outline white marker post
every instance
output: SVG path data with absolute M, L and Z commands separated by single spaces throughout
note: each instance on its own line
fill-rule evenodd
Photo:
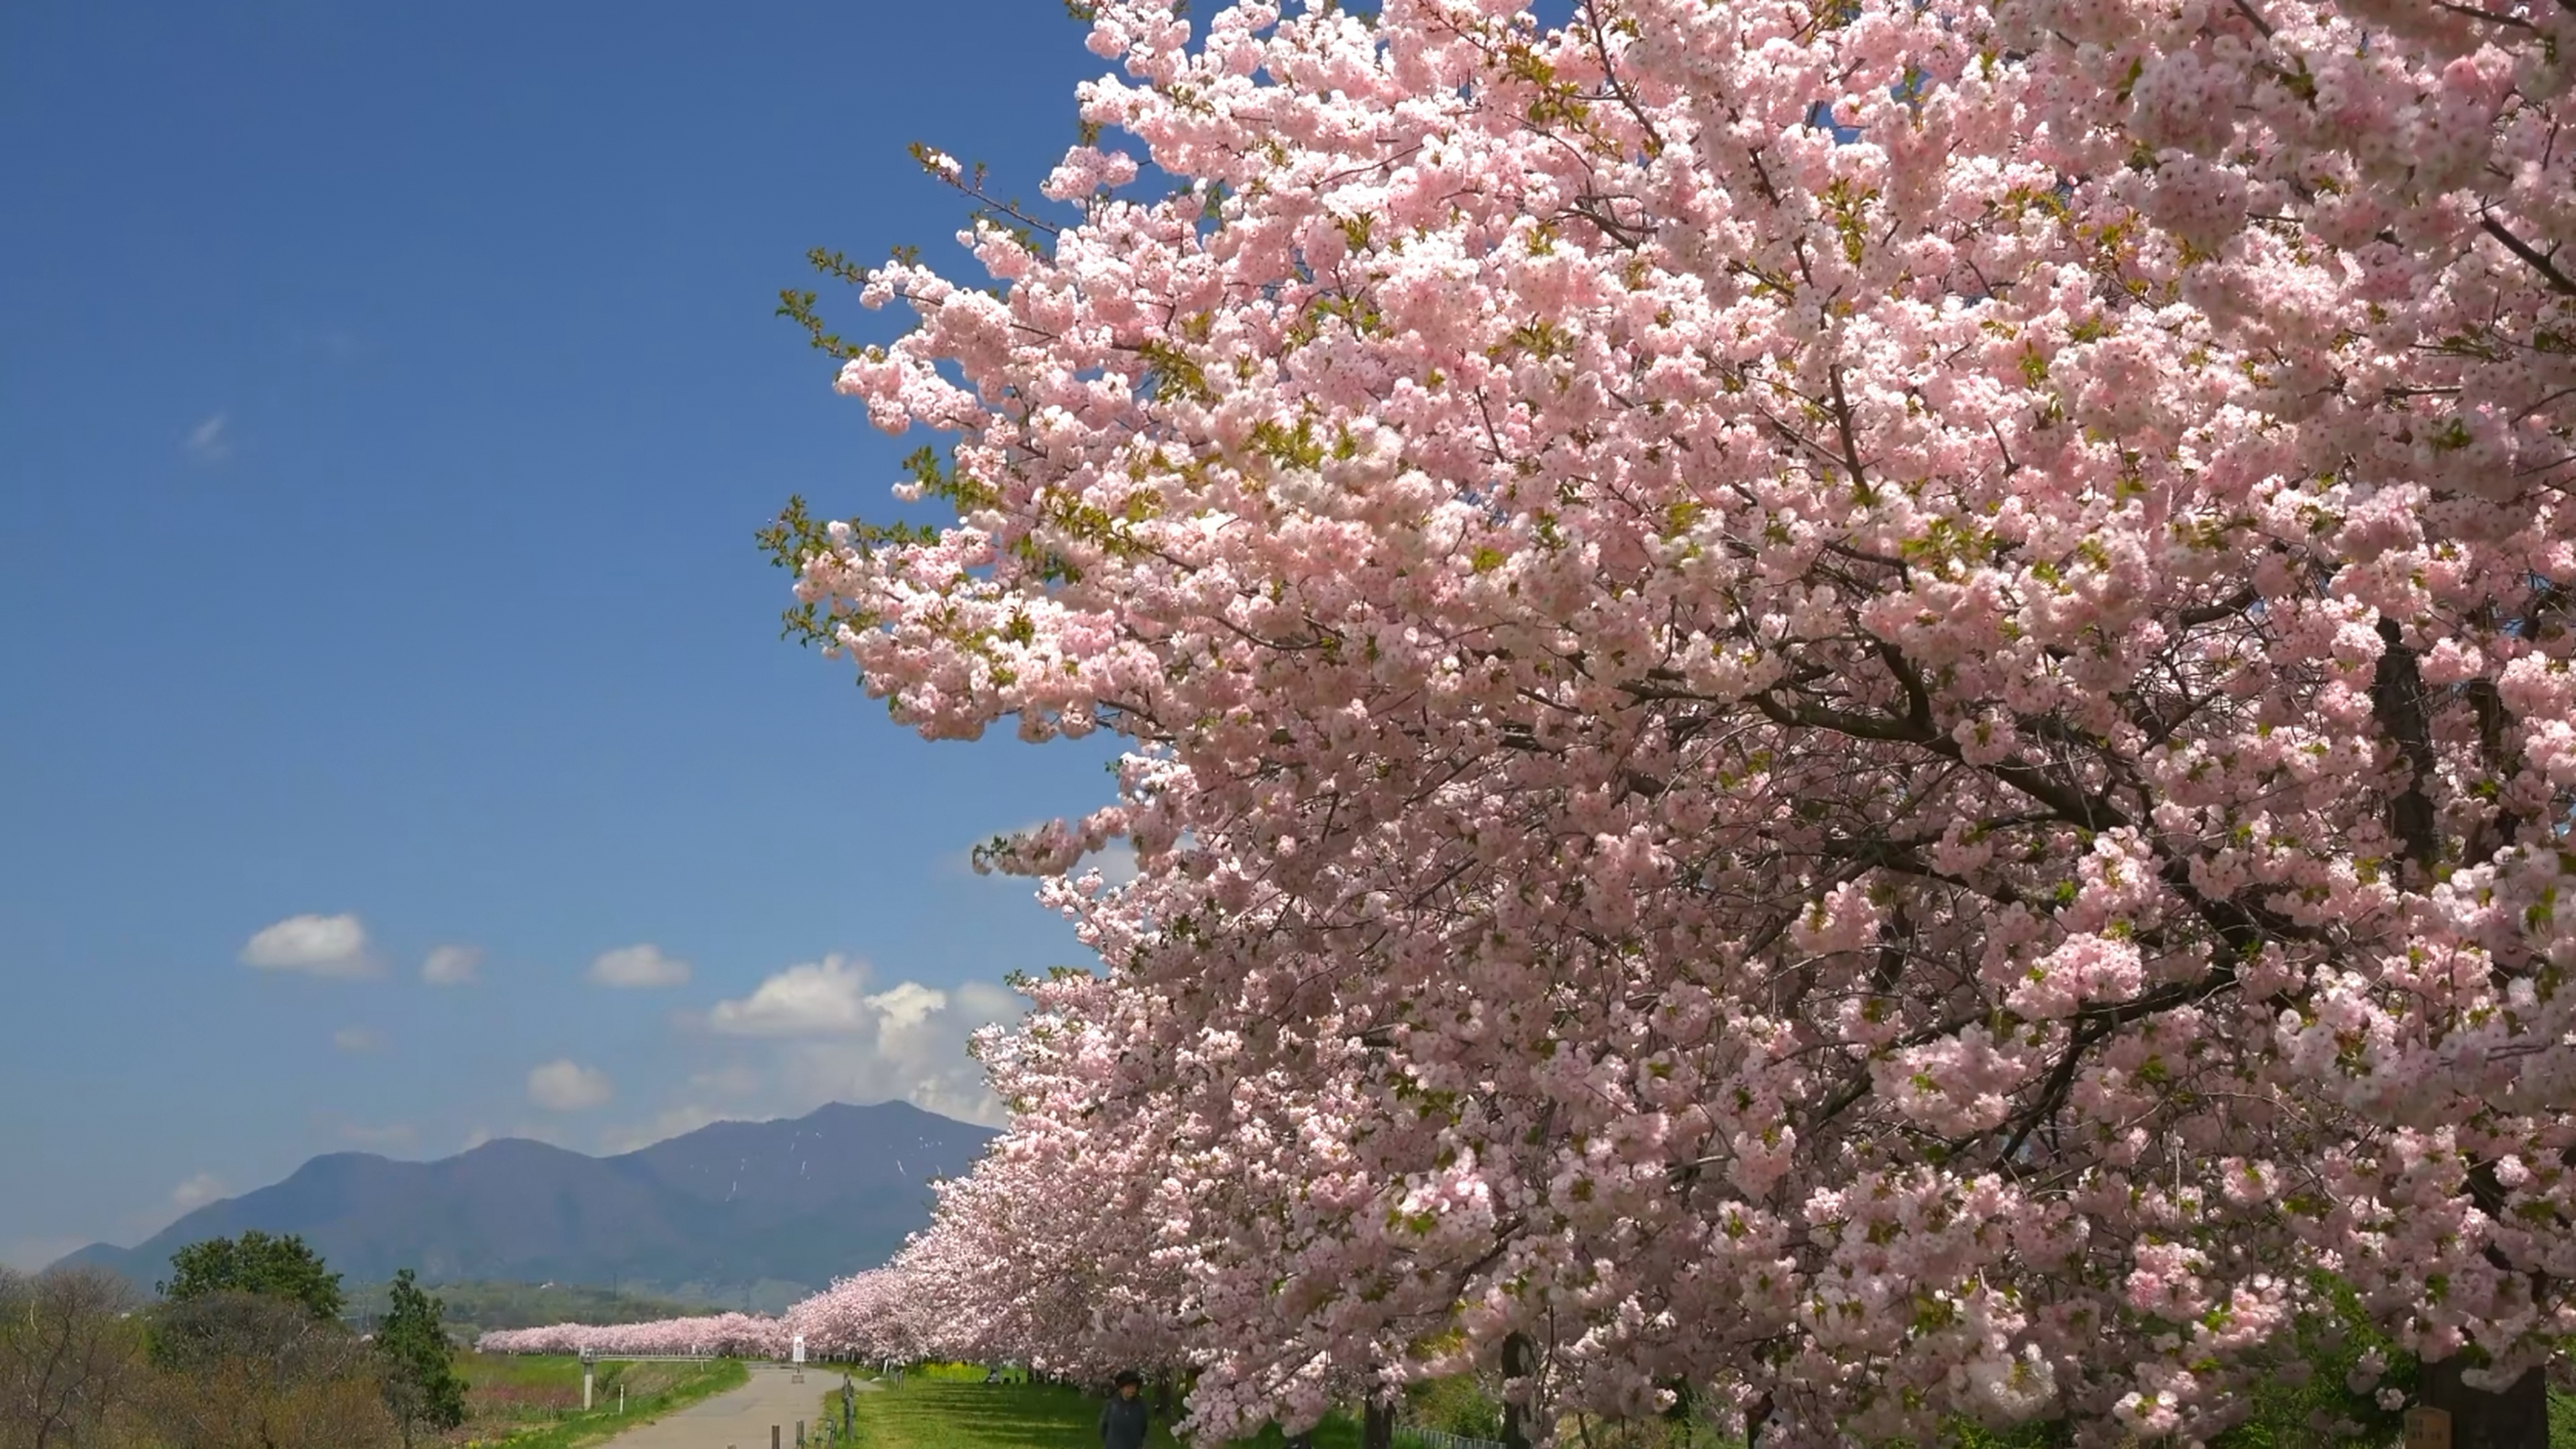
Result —
M 583 1397 L 583 1409 L 586 1414 L 592 1409 L 594 1384 L 594 1350 L 585 1347 L 580 1354 L 582 1369 Z
M 806 1341 L 802 1335 L 795 1335 L 791 1342 L 791 1358 L 794 1369 L 792 1382 L 803 1383 L 802 1368 L 806 1361 Z

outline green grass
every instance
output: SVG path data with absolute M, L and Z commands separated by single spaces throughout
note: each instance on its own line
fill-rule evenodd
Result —
M 1070 1388 L 1040 1384 L 984 1385 L 982 1366 L 934 1365 L 857 1393 L 854 1399 L 856 1438 L 845 1449 L 1088 1449 L 1097 1444 L 1098 1399 Z M 2576 1449 L 2576 1394 L 2552 1394 L 2551 1449 Z M 1315 1435 L 1316 1449 L 1357 1449 L 1357 1427 L 1341 1418 L 1320 1425 Z M 827 1389 L 815 1424 L 836 1427 L 842 1415 L 838 1387 Z M 1661 1443 L 1725 1443 L 1702 1426 L 1686 1433 L 1662 1436 Z M 1273 1427 L 1235 1449 L 1276 1449 L 1284 1441 Z M 1174 1445 L 1167 1425 L 1157 1423 L 1147 1443 L 1160 1449 Z M 1966 1449 L 2008 1442 L 1988 1436 L 1964 1435 Z M 554 1449 L 551 1443 L 529 1449 Z
M 985 1385 L 982 1367 L 939 1365 L 896 1380 L 882 1380 L 880 1388 L 855 1395 L 855 1449 L 1090 1449 L 1097 1445 L 1100 1399 L 1068 1387 L 1042 1384 Z M 1316 1449 L 1358 1449 L 1357 1427 L 1337 1417 L 1318 1427 L 1313 1438 Z M 1284 1438 L 1275 1427 L 1240 1443 L 1239 1449 L 1278 1449 Z M 818 1423 L 838 1425 L 841 1411 L 837 1387 L 826 1393 Z M 1147 1438 L 1150 1449 L 1174 1449 L 1168 1424 L 1156 1422 Z
M 914 1380 L 943 1383 L 970 1383 L 982 1387 L 990 1370 L 987 1365 L 958 1363 L 935 1363 L 915 1367 L 907 1371 L 906 1377 Z M 1025 1370 L 1012 1370 L 1014 1380 L 1025 1379 Z
M 738 1360 L 725 1359 L 701 1363 L 634 1363 L 611 1361 L 596 1365 L 593 1411 L 580 1410 L 581 1364 L 572 1356 L 490 1356 L 467 1354 L 458 1357 L 457 1368 L 468 1384 L 468 1445 L 508 1445 L 512 1449 L 576 1449 L 748 1382 L 748 1368 Z M 620 1386 L 626 1390 L 624 1413 L 618 1411 Z

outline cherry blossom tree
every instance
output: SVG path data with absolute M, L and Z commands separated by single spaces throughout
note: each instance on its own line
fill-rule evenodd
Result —
M 916 1304 L 901 1274 L 880 1267 L 837 1279 L 825 1291 L 794 1304 L 783 1318 L 786 1333 L 805 1338 L 810 1353 L 821 1358 L 873 1361 L 920 1358 L 920 1323 L 914 1313 Z
M 1079 1189 L 1154 1224 L 1135 1317 L 1189 1344 L 1200 1429 L 1311 1417 L 1315 1394 L 1476 1363 L 1505 1375 L 1518 1437 L 1546 1440 L 1562 1409 L 1645 1415 L 1692 1395 L 1787 1443 L 1922 1438 L 1947 1418 L 2062 1422 L 2079 1440 L 2210 1437 L 2329 1273 L 2424 1360 L 2466 1443 L 2528 1441 L 2542 1360 L 2576 1327 L 2576 943 L 2559 913 L 2576 757 L 2567 483 L 2576 471 L 2575 147 L 2561 132 L 2576 44 L 2565 1 L 1582 0 L 1555 26 L 1504 0 L 1224 6 L 1198 25 L 1161 2 L 1100 0 L 1090 40 L 1122 69 L 1080 91 L 1087 136 L 1045 185 L 1067 224 L 994 203 L 964 239 L 994 286 L 963 287 L 909 257 L 844 276 L 919 320 L 890 346 L 849 347 L 791 296 L 878 425 L 945 431 L 897 494 L 950 508 L 939 524 L 824 522 L 792 503 L 767 541 L 799 579 L 791 625 L 852 661 L 899 722 L 933 738 L 1118 734 L 1130 742 L 1114 800 L 993 852 L 1075 919 L 1113 977 L 1041 1027 L 1099 1039 L 1002 1147 L 1058 1166 L 1147 1144 Z M 1033 1233 L 1031 1207 L 1082 1173 L 992 1173 L 933 1232 Z M 1067 871 L 1117 837 L 1140 861 L 1131 885 Z M 928 150 L 925 165 L 981 198 L 981 175 Z
M 1297 1249 L 1285 1231 L 1309 1195 L 1316 1142 L 1297 1124 L 1319 1122 L 1301 1101 L 1270 1100 L 1274 1082 L 1232 1082 L 1228 1107 L 1211 1118 L 1187 1095 L 1157 1086 L 1137 1045 L 1151 1035 L 1157 1003 L 1121 982 L 1063 971 L 1042 982 L 1023 982 L 1034 1010 L 1013 1030 L 988 1029 L 976 1042 L 996 1094 L 1012 1106 L 1009 1128 L 967 1177 L 941 1183 L 935 1219 L 882 1276 L 901 1285 L 883 1292 L 854 1284 L 833 1316 L 911 1334 L 923 1354 L 959 1360 L 1023 1360 L 1039 1370 L 1103 1385 L 1122 1369 L 1139 1369 L 1163 1385 L 1221 1363 L 1231 1367 L 1226 1383 L 1202 1376 L 1198 1421 L 1249 1430 L 1272 1416 L 1307 1425 L 1338 1403 L 1386 1400 L 1394 1382 L 1381 1370 L 1405 1351 L 1358 1323 L 1303 1315 L 1298 1296 L 1241 1291 L 1246 1283 L 1271 1281 Z
M 1173 1168 L 1174 1130 L 1167 1113 L 1135 1100 L 1112 1121 L 1100 1120 L 1099 1100 L 1128 1074 L 1142 1013 L 1133 994 L 1082 973 L 1060 973 L 1046 982 L 1023 982 L 1034 1010 L 1014 1032 L 987 1030 L 975 1042 L 995 1093 L 1013 1108 L 1008 1131 L 966 1177 L 940 1183 L 933 1228 L 909 1243 L 893 1264 L 926 1321 L 925 1343 L 940 1356 L 980 1361 L 1021 1360 L 1042 1371 L 1103 1384 L 1122 1368 L 1166 1376 L 1189 1366 L 1189 1268 L 1201 1215 L 1183 1195 L 1196 1178 Z
M 506 1354 L 689 1355 L 777 1358 L 787 1357 L 790 1334 L 781 1319 L 729 1311 L 722 1314 L 610 1325 L 559 1324 L 546 1327 L 488 1331 L 477 1339 L 479 1352 Z

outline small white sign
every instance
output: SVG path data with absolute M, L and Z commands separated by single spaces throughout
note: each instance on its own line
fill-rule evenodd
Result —
M 806 1343 L 802 1335 L 793 1336 L 791 1348 L 792 1362 L 797 1365 L 803 1365 L 806 1361 Z

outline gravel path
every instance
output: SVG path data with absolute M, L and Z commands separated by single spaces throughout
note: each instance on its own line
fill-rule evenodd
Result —
M 748 1385 L 704 1401 L 608 1441 L 608 1449 L 770 1449 L 772 1425 L 777 1427 L 779 1449 L 792 1449 L 798 1420 L 806 1420 L 809 1436 L 819 1434 L 823 1394 L 838 1389 L 840 1373 L 819 1368 L 809 1371 L 800 1384 L 786 1366 L 753 1366 Z M 857 1387 L 863 1392 L 876 1390 L 874 1383 L 862 1380 Z

